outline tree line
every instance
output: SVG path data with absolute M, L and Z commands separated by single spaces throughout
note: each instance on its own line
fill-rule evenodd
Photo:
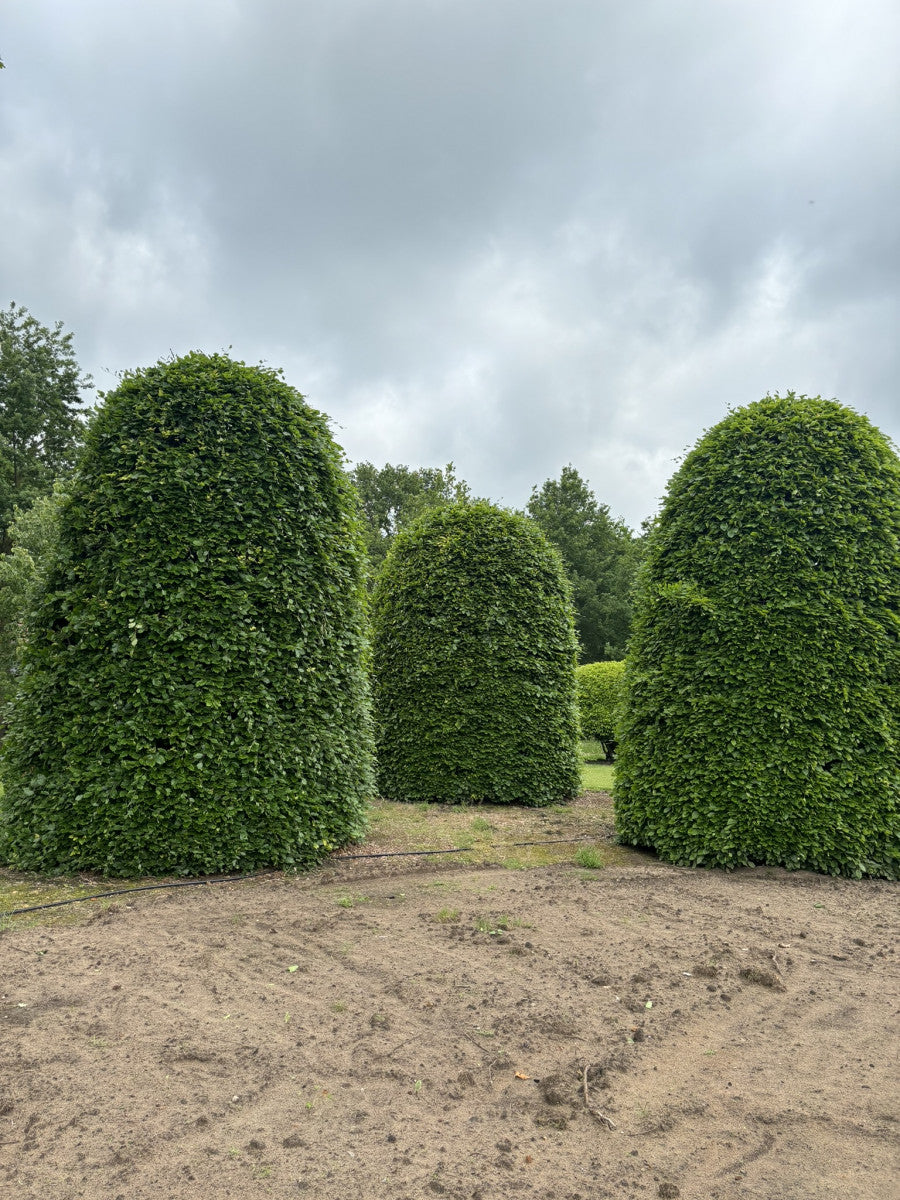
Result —
M 23 618 L 44 566 L 54 549 L 57 512 L 78 459 L 92 415 L 82 392 L 93 384 L 77 363 L 72 333 L 64 330 L 62 321 L 46 327 L 23 306 L 13 303 L 0 312 L 0 702 L 8 700 L 14 688 L 18 651 L 24 633 Z M 573 593 L 580 662 L 623 659 L 631 624 L 631 590 L 644 541 L 603 505 L 573 465 L 567 465 L 558 477 L 534 487 L 523 514 L 535 522 L 559 552 Z M 396 534 L 427 512 L 445 505 L 478 501 L 451 462 L 442 468 L 360 462 L 349 472 L 359 497 L 371 587 Z

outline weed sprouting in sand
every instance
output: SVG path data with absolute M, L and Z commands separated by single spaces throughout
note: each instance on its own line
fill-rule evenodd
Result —
M 599 870 L 605 866 L 605 861 L 603 855 L 596 847 L 584 846 L 578 849 L 575 854 L 574 859 L 577 865 L 593 870 Z

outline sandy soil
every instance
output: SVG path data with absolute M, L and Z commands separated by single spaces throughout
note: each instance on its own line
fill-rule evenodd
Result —
M 441 868 L 439 859 L 340 865 L 298 879 L 275 876 L 237 883 L 136 894 L 101 912 L 84 904 L 79 925 L 10 929 L 0 935 L 0 1195 L 23 1200 L 180 1200 L 271 1197 L 579 1200 L 622 1197 L 896 1200 L 899 1175 L 897 885 L 755 869 L 726 875 L 672 868 L 643 857 L 593 873 L 559 865 L 529 870 Z

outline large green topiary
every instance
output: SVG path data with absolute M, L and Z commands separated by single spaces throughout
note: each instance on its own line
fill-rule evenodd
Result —
M 365 798 L 371 793 L 370 728 L 364 668 L 362 553 L 355 501 L 325 420 L 271 370 L 195 353 L 128 375 L 106 400 L 90 431 L 84 459 L 60 518 L 60 554 L 48 577 L 43 602 L 33 615 L 23 683 L 4 751 L 5 796 L 0 803 L 0 858 L 18 867 L 41 870 L 91 869 L 110 874 L 201 873 L 307 865 L 363 831 Z
M 373 680 L 379 784 L 382 795 L 399 800 L 511 802 L 539 806 L 576 795 L 579 789 L 575 684 L 576 643 L 572 602 L 560 559 L 533 522 L 485 503 L 456 505 L 432 511 L 396 537 L 376 585 L 373 608 Z
M 888 441 L 864 418 L 836 402 L 787 394 L 740 408 L 701 438 L 674 477 L 651 541 L 640 587 L 626 675 L 627 697 L 620 734 L 616 792 L 616 824 L 621 842 L 655 848 L 662 857 L 681 864 L 732 867 L 756 862 L 847 875 L 900 876 L 900 464 Z
M 617 727 L 623 692 L 625 662 L 621 661 L 603 661 L 581 665 L 576 669 L 577 693 L 581 730 L 583 738 L 602 742 L 608 759 L 612 757 L 617 745 Z

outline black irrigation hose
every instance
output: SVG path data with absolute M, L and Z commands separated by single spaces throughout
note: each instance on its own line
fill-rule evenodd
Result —
M 218 883 L 243 881 L 268 875 L 274 872 L 257 872 L 246 875 L 239 875 L 138 886 L 132 888 L 115 890 L 7 911 L 0 911 L 0 918 L 53 908 L 98 899 L 129 894 L 140 891 L 202 886 Z M 429 856 L 471 852 L 473 847 L 459 847 L 450 849 L 398 852 L 387 852 L 367 854 L 337 856 L 334 861 L 342 862 L 392 857 Z M 543 841 L 530 841 L 497 844 L 514 847 L 557 844 L 575 844 L 585 839 L 556 839 Z
M 272 872 L 259 872 L 247 875 L 227 876 L 205 879 L 180 881 L 153 885 L 139 885 L 131 888 L 115 890 L 7 911 L 0 911 L 0 918 L 92 900 L 130 894 L 137 891 L 167 889 L 171 888 L 204 886 L 211 884 L 257 878 Z
M 403 852 L 389 852 L 353 855 L 338 855 L 334 861 L 354 861 L 358 859 L 384 858 L 389 857 L 438 855 L 460 853 L 467 853 L 476 848 L 473 847 Z M 555 844 L 577 844 L 585 839 L 556 839 L 545 841 L 531 841 L 511 843 L 498 843 L 497 846 L 507 846 L 514 847 Z

